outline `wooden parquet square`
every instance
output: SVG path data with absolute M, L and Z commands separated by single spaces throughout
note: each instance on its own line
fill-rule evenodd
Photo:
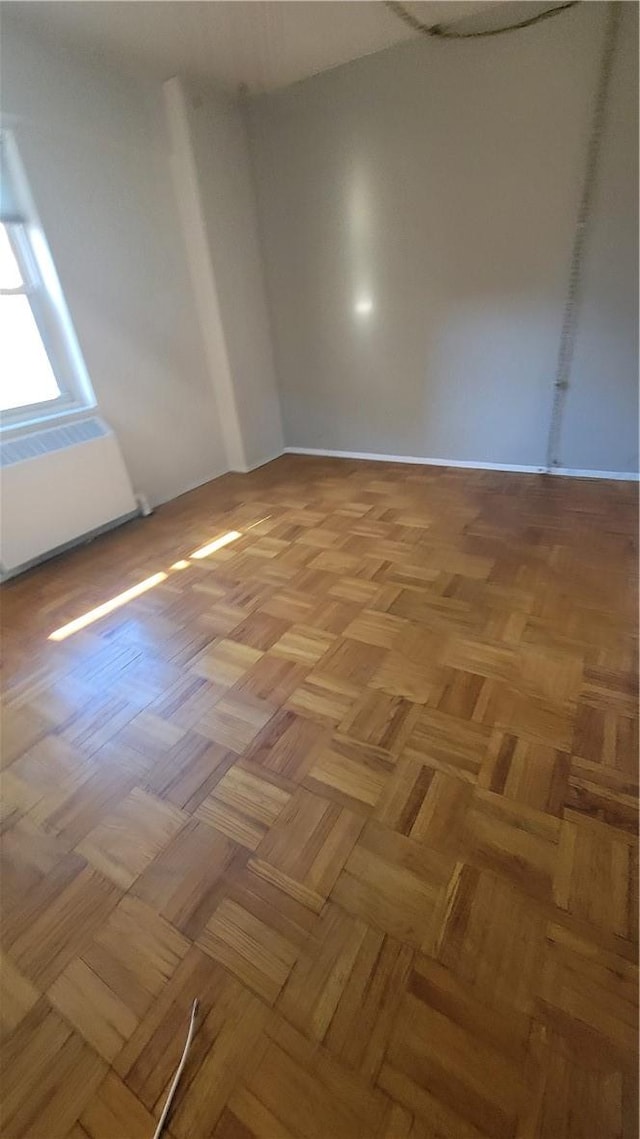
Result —
M 150 1139 L 183 1047 L 191 1003 L 200 999 L 197 1031 L 169 1121 L 168 1139 L 637 1139 L 638 941 L 636 488 L 628 484 L 284 456 L 250 475 L 225 476 L 2 587 L 6 671 L 3 686 L 0 1005 L 3 1139 Z M 159 570 L 169 576 L 143 596 L 59 643 L 48 640 L 50 632 Z M 191 552 L 234 530 L 240 535 L 207 557 L 190 559 Z
M 215 959 L 225 966 L 250 988 L 270 1004 L 275 1001 L 288 977 L 296 958 L 296 948 L 288 942 L 282 934 L 272 929 L 268 923 L 256 917 L 228 897 L 220 903 L 198 940 L 198 945 Z
M 138 788 L 134 787 L 113 812 L 97 825 L 78 845 L 78 852 L 83 855 L 92 866 L 123 889 L 128 889 L 145 869 L 164 848 L 188 818 L 177 808 Z

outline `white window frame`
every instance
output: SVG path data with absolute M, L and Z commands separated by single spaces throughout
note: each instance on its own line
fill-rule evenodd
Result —
M 13 252 L 19 267 L 23 284 L 15 289 L 0 289 L 2 295 L 25 295 L 28 299 L 39 334 L 61 394 L 54 399 L 27 404 L 0 412 L 0 432 L 16 431 L 23 427 L 32 427 L 39 422 L 71 415 L 96 406 L 96 401 L 42 227 L 36 213 L 13 137 L 8 131 L 1 131 L 3 176 L 11 181 L 12 196 L 20 202 L 20 216 L 3 220 Z

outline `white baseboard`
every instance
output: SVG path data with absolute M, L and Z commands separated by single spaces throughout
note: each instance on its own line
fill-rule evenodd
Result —
M 603 471 L 593 470 L 585 470 L 570 468 L 555 468 L 553 473 L 562 476 L 578 478 L 585 478 L 636 482 L 640 481 L 640 473 L 636 472 Z
M 284 453 L 359 460 L 401 463 L 415 465 L 428 465 L 457 468 L 499 471 L 515 473 L 544 474 L 547 469 L 543 466 L 536 466 L 434 458 L 335 450 L 298 447 L 285 447 Z M 638 481 L 640 477 L 639 473 L 609 471 L 583 470 L 568 468 L 554 468 L 553 474 L 570 477 L 630 481 Z
M 262 467 L 272 462 L 286 452 L 281 449 L 274 453 L 251 462 L 251 464 L 244 467 L 237 473 L 249 473 Z
M 505 464 L 485 463 L 475 461 L 455 460 L 386 454 L 292 447 L 285 447 L 285 453 L 299 454 L 370 461 L 390 462 L 414 465 L 429 465 L 473 469 L 483 469 L 524 473 L 544 473 L 544 467 Z
M 172 493 L 167 497 L 149 499 L 152 511 L 161 506 L 173 501 L 182 496 L 200 488 L 213 481 L 221 477 L 229 471 L 221 470 L 214 473 L 209 474 L 203 478 L 198 478 L 188 484 L 178 491 Z M 135 487 L 138 497 L 143 493 L 139 491 Z

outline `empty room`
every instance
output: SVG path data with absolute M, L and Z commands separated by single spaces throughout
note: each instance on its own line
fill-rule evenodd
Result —
M 633 0 L 8 0 L 0 5 L 0 619 L 2 633 L 0 917 L 0 1135 L 10 1139 L 638 1139 L 638 4 Z

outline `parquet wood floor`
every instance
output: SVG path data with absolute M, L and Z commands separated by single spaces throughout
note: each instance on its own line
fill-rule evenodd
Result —
M 19 1139 L 150 1139 L 181 1050 L 193 998 L 201 1000 L 198 1031 L 169 1123 L 169 1139 L 626 1139 L 636 1136 L 637 988 L 636 495 L 628 484 L 287 457 L 247 476 L 227 476 L 7 585 L 2 592 L 5 651 L 2 904 L 3 1138 Z M 52 630 L 161 571 L 167 578 L 119 610 L 58 643 L 47 639 Z M 233 529 L 241 535 L 200 560 L 189 554 Z

